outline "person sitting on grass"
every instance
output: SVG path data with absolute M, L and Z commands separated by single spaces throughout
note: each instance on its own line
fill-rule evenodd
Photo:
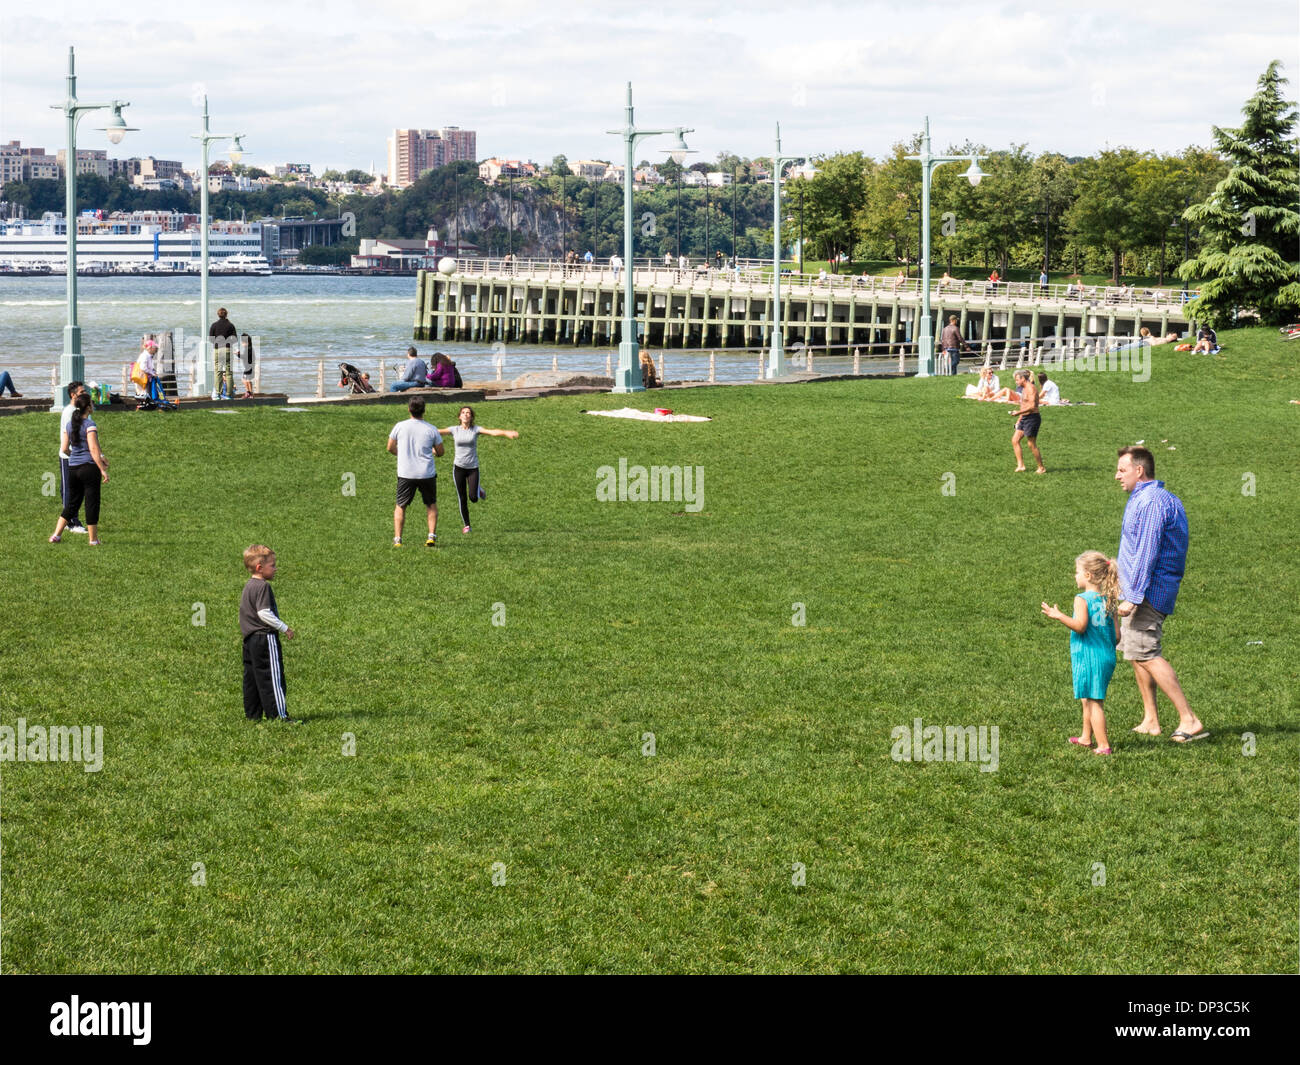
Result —
M 1209 326 L 1204 324 L 1197 334 L 1197 340 L 1192 353 L 1216 353 L 1220 350 L 1217 340 L 1217 333 Z
M 22 394 L 18 393 L 15 388 L 9 371 L 0 371 L 0 397 L 7 389 L 12 398 L 22 398 Z
M 983 401 L 991 401 L 999 389 L 999 380 L 990 366 L 982 366 L 979 372 L 980 376 L 977 384 L 966 386 L 965 397 Z
M 1039 371 L 1037 377 L 1040 393 L 1040 402 L 1044 405 L 1067 405 L 1068 401 L 1062 399 L 1058 384 L 1053 381 L 1049 380 L 1046 373 Z
M 428 372 L 427 379 L 430 386 L 440 388 L 451 388 L 456 386 L 456 369 L 454 363 L 443 352 L 436 352 L 433 357 L 433 365 Z
M 642 348 L 639 352 L 639 358 L 643 388 L 649 389 L 661 387 L 661 383 L 658 379 L 655 364 L 652 357 Z
M 424 360 L 419 358 L 416 347 L 412 346 L 407 349 L 407 361 L 402 377 L 391 385 L 391 391 L 402 391 L 417 387 L 424 387 L 427 383 L 428 368 Z
M 1146 327 L 1142 327 L 1139 332 L 1139 336 L 1143 342 L 1150 346 L 1156 346 L 1170 343 L 1179 339 L 1179 335 L 1175 330 L 1160 338 L 1153 338 L 1150 330 Z

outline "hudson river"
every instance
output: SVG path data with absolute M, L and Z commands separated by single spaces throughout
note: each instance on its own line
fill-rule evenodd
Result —
M 316 393 L 318 360 L 325 360 L 325 395 L 338 395 L 338 363 L 347 361 L 368 372 L 377 388 L 381 361 L 386 365 L 388 382 L 412 340 L 415 309 L 415 280 L 408 278 L 319 275 L 278 275 L 271 277 L 210 277 L 209 317 L 224 305 L 237 329 L 257 337 L 262 360 L 261 389 L 303 396 Z M 87 380 L 106 381 L 119 390 L 123 366 L 135 360 L 143 334 L 170 330 L 189 338 L 206 333 L 207 324 L 199 322 L 199 278 L 91 277 L 78 278 L 78 305 Z M 50 277 L 0 277 L 0 369 L 9 369 L 20 392 L 49 395 L 51 368 L 57 368 L 65 319 L 66 278 Z M 510 345 L 505 349 L 500 376 L 507 382 L 529 371 L 551 370 L 554 357 L 560 370 L 604 375 L 606 353 L 617 363 L 617 349 L 567 346 Z M 496 379 L 498 352 L 488 345 L 416 343 L 423 356 L 440 349 L 454 358 L 465 381 Z M 753 380 L 757 375 L 758 353 L 718 353 L 715 372 L 719 381 Z M 666 352 L 668 379 L 708 379 L 708 355 L 670 350 Z M 817 358 L 816 369 L 825 372 L 847 372 L 846 358 Z

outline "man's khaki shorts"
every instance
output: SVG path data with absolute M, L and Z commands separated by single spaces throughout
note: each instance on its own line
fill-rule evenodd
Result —
M 1145 600 L 1128 616 L 1121 618 L 1119 649 L 1128 661 L 1144 661 L 1161 656 L 1162 650 L 1161 646 L 1162 628 L 1166 616 L 1153 608 Z

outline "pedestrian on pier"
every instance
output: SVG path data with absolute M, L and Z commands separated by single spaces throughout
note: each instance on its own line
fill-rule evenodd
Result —
M 623 265 L 620 255 L 615 254 L 610 257 L 610 263 L 613 273 L 613 282 L 617 284 L 619 273 Z
M 233 396 L 233 385 L 231 371 L 231 348 L 238 333 L 233 323 L 229 320 L 227 308 L 218 308 L 217 319 L 210 325 L 209 336 L 213 344 L 215 365 L 214 370 L 214 386 L 211 398 L 214 402 L 223 396 Z

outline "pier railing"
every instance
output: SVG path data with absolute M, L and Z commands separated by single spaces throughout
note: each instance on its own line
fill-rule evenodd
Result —
M 931 277 L 930 292 L 932 301 L 997 301 L 1105 308 L 1179 308 L 1199 297 L 1199 290 L 1164 287 L 1110 286 L 1009 281 L 977 281 Z M 635 285 L 697 289 L 742 288 L 753 290 L 772 287 L 772 261 L 740 258 L 734 266 L 718 267 L 713 260 L 697 259 L 668 263 L 661 259 L 637 258 L 633 263 Z M 456 276 L 472 279 L 515 279 L 531 281 L 583 281 L 595 284 L 622 284 L 625 266 L 615 269 L 608 260 L 570 263 L 554 259 L 456 259 Z M 919 300 L 922 294 L 922 279 L 896 276 L 797 273 L 794 262 L 782 262 L 783 285 L 835 294 L 859 294 Z

